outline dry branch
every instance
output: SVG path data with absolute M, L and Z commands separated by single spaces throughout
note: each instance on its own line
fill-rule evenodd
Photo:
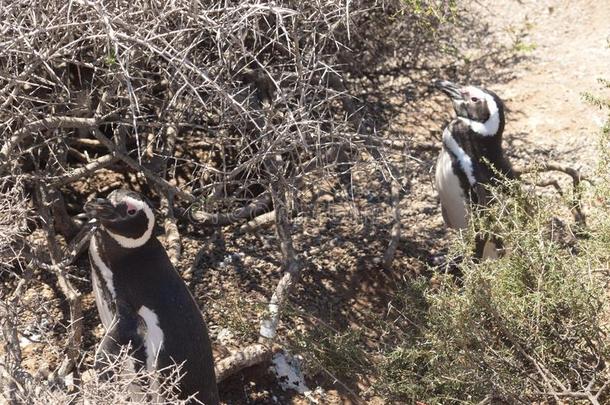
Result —
M 282 262 L 283 274 L 275 289 L 268 306 L 268 313 L 265 318 L 261 321 L 260 331 L 259 333 L 263 341 L 272 341 L 275 339 L 282 309 L 290 293 L 300 276 L 301 266 L 293 245 L 288 211 L 287 206 L 287 191 L 285 180 L 281 174 L 280 169 L 274 164 L 270 162 L 269 166 L 274 168 L 278 180 L 272 184 L 271 191 L 275 209 L 275 221 L 276 231 L 280 244 L 280 248 L 282 255 Z
M 202 226 L 224 226 L 233 224 L 241 221 L 250 219 L 260 215 L 269 210 L 271 206 L 271 197 L 267 193 L 260 195 L 257 200 L 247 205 L 232 212 L 223 214 L 224 213 L 211 214 L 200 209 L 198 205 L 194 205 L 189 212 L 190 219 L 195 223 Z
M 530 168 L 518 168 L 514 169 L 515 173 L 518 177 L 522 177 L 525 174 L 539 172 L 550 172 L 552 171 L 561 172 L 571 177 L 572 181 L 572 203 L 571 210 L 575 220 L 578 225 L 584 228 L 586 225 L 586 216 L 582 209 L 582 190 L 581 183 L 584 181 L 591 183 L 591 180 L 583 177 L 579 170 L 573 168 L 565 165 L 554 163 L 544 163 L 544 164 Z M 563 196 L 563 191 L 557 181 L 553 179 L 535 184 L 540 187 L 553 186 L 561 196 Z
M 219 383 L 240 371 L 248 367 L 270 361 L 276 351 L 278 351 L 270 347 L 262 344 L 252 344 L 221 360 L 217 362 L 215 367 L 216 377 L 216 381 Z
M 164 227 L 166 235 L 166 242 L 168 247 L 167 252 L 173 265 L 176 266 L 180 259 L 182 248 L 180 234 L 177 225 L 177 220 L 174 214 L 174 208 L 173 193 L 161 193 L 161 205 L 165 215 L 164 222 Z M 162 160 L 160 173 L 161 178 L 166 178 L 168 161 L 174 153 L 178 128 L 176 125 L 169 125 L 166 129 L 162 154 Z M 175 121 L 178 117 L 173 117 Z
M 49 193 L 45 186 L 39 185 L 37 192 L 37 200 L 39 213 L 43 220 L 43 224 L 46 234 L 46 239 L 52 263 L 51 268 L 56 276 L 58 281 L 58 285 L 68 302 L 69 306 L 69 333 L 66 353 L 69 361 L 69 366 L 64 369 L 67 374 L 78 362 L 78 359 L 81 353 L 80 349 L 83 335 L 83 314 L 82 309 L 81 294 L 66 277 L 66 272 L 67 268 L 58 266 L 61 262 L 61 255 L 60 250 L 53 227 L 53 220 L 49 208 L 52 203 L 49 199 Z
M 244 233 L 251 232 L 256 230 L 262 227 L 270 225 L 274 223 L 275 219 L 275 211 L 271 211 L 261 215 L 255 218 L 240 226 L 239 232 Z

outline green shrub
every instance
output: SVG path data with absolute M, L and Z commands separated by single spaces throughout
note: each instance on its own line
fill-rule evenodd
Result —
M 379 371 L 383 377 L 377 388 L 393 399 L 437 403 L 526 403 L 549 400 L 564 400 L 600 403 L 610 400 L 610 392 L 604 391 L 610 377 L 605 365 L 610 358 L 607 294 L 610 235 L 608 157 L 610 126 L 606 126 L 602 141 L 600 170 L 592 187 L 583 193 L 588 209 L 588 229 L 584 232 L 558 213 L 569 213 L 574 199 L 570 195 L 560 198 L 534 193 L 531 187 L 508 184 L 504 192 L 494 191 L 495 205 L 475 217 L 472 227 L 455 246 L 453 254 L 463 257 L 459 266 L 460 278 L 439 272 L 435 277 L 441 283 L 431 284 L 426 290 L 427 316 L 421 318 L 423 327 L 420 335 L 387 352 Z M 476 228 L 501 237 L 507 249 L 506 254 L 499 259 L 475 263 L 469 255 Z

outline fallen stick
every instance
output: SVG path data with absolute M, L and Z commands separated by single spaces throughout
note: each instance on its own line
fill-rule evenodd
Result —
M 248 367 L 265 362 L 270 361 L 274 353 L 278 352 L 278 347 L 270 347 L 266 345 L 256 343 L 258 344 L 253 344 L 217 362 L 215 367 L 216 377 L 216 381 L 219 383 L 238 372 Z
M 275 211 L 270 211 L 255 218 L 240 226 L 239 231 L 240 233 L 244 233 L 251 232 L 259 228 L 273 224 L 275 221 Z
M 268 193 L 264 193 L 258 197 L 258 199 L 243 207 L 232 212 L 223 214 L 224 213 L 211 214 L 201 210 L 199 208 L 196 204 L 189 210 L 189 219 L 198 225 L 209 226 L 223 226 L 230 225 L 243 220 L 248 220 L 256 217 L 268 211 L 271 206 L 271 197 Z

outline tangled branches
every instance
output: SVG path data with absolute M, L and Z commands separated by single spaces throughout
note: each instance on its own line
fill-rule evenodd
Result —
M 12 292 L 28 286 L 32 270 L 50 272 L 69 306 L 66 316 L 70 329 L 61 375 L 78 366 L 83 333 L 80 290 L 73 284 L 74 261 L 85 245 L 81 212 L 84 200 L 117 187 L 136 188 L 156 198 L 163 211 L 172 261 L 177 262 L 181 251 L 177 222 L 188 219 L 199 227 L 254 223 L 264 215 L 275 220 L 285 274 L 271 301 L 280 306 L 301 273 L 298 254 L 291 242 L 292 204 L 301 192 L 324 178 L 340 178 L 343 187 L 350 191 L 350 168 L 368 153 L 382 169 L 389 169 L 395 208 L 393 238 L 383 263 L 390 267 L 400 233 L 397 172 L 372 140 L 374 124 L 366 120 L 360 106 L 349 93 L 344 71 L 361 71 L 348 43 L 364 44 L 371 15 L 394 15 L 403 8 L 400 2 L 304 2 L 288 0 L 274 4 L 261 1 L 118 1 L 80 0 L 75 2 L 19 0 L 0 6 L 0 187 L 2 192 L 0 246 L 2 280 Z M 7 314 L 5 336 L 17 336 L 19 327 Z M 370 45 L 362 64 L 380 56 L 383 50 Z M 404 14 L 405 19 L 434 22 L 437 17 Z M 19 369 L 20 355 L 15 351 L 11 364 Z M 268 321 L 277 326 L 278 308 Z M 2 297 L 3 303 L 19 297 Z M 275 337 L 275 328 L 266 338 Z

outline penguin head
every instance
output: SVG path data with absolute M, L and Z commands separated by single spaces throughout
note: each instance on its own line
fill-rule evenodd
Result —
M 150 205 L 142 196 L 135 192 L 122 189 L 118 189 L 109 194 L 107 198 L 100 198 L 90 201 L 85 204 L 85 210 L 89 216 L 98 220 L 103 230 L 121 246 L 125 248 L 136 248 L 145 244 L 151 238 L 155 222 L 154 214 Z
M 454 109 L 458 118 L 467 123 L 474 132 L 483 136 L 490 136 L 501 135 L 504 127 L 504 106 L 502 100 L 492 91 L 482 88 L 474 86 L 460 86 L 449 81 L 439 80 L 435 82 L 435 87 L 451 98 Z

